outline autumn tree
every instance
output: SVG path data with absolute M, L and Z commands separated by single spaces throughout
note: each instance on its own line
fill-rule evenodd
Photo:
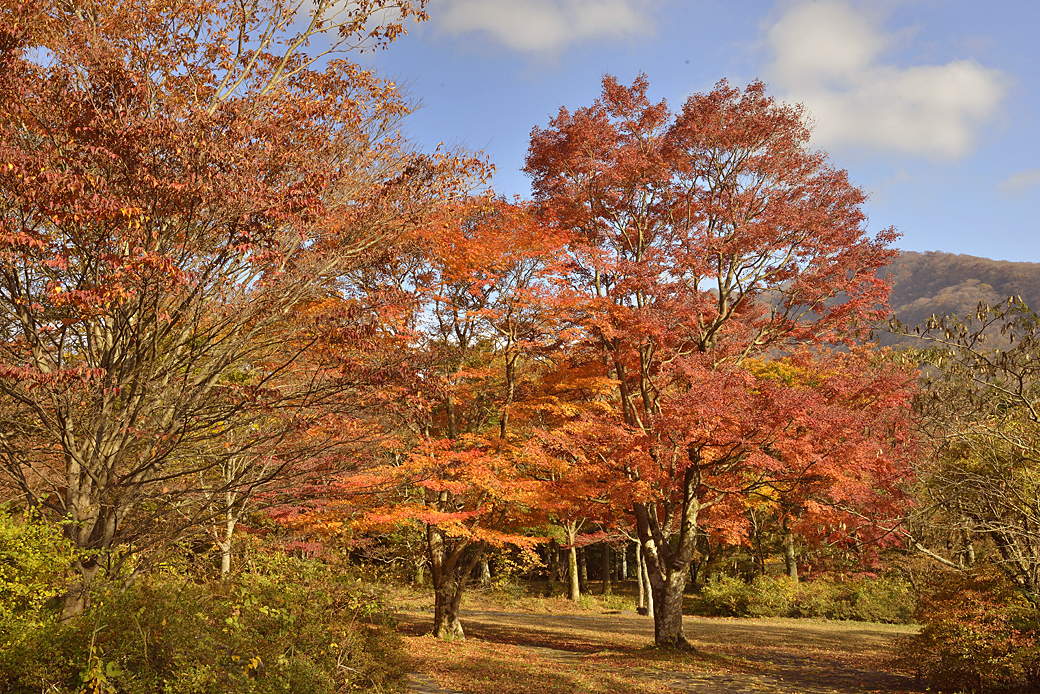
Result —
M 522 434 L 512 415 L 519 399 L 523 399 L 536 357 L 554 346 L 559 338 L 560 317 L 552 279 L 558 272 L 558 253 L 564 241 L 555 226 L 540 223 L 525 203 L 481 200 L 433 232 L 431 251 L 429 347 L 437 351 L 444 387 L 442 400 L 431 413 L 435 418 L 431 434 L 439 430 L 441 444 L 460 451 L 448 460 L 470 459 L 470 464 L 461 470 L 454 464 L 428 477 L 452 482 L 444 486 L 425 481 L 424 503 L 443 516 L 418 515 L 426 525 L 436 600 L 434 632 L 437 636 L 460 637 L 464 634 L 457 614 L 468 575 L 487 547 L 508 542 L 529 548 L 534 541 L 516 532 L 518 521 L 529 517 L 547 491 L 543 479 L 533 471 L 541 466 L 524 451 Z M 468 544 L 473 544 L 468 562 L 459 563 Z M 451 530 L 465 517 L 466 534 Z
M 561 433 L 566 424 L 582 416 L 602 415 L 612 410 L 609 402 L 616 382 L 606 376 L 603 364 L 586 362 L 573 348 L 577 333 L 573 330 L 574 294 L 563 286 L 557 285 L 551 302 L 558 317 L 558 330 L 552 349 L 541 351 L 538 366 L 528 384 L 524 398 L 513 405 L 514 414 L 525 433 L 524 446 L 528 454 L 538 459 L 546 483 L 541 506 L 550 523 L 560 529 L 565 560 L 569 600 L 578 601 L 585 582 L 579 576 L 579 550 L 597 540 L 582 531 L 595 523 L 613 522 L 619 510 L 603 495 L 602 477 L 592 466 L 577 464 L 585 458 L 573 449 L 573 439 Z
M 331 294 L 343 273 L 369 262 L 373 252 L 422 219 L 458 169 L 458 160 L 415 153 L 400 138 L 396 125 L 409 109 L 397 86 L 344 59 L 343 50 L 387 43 L 403 30 L 405 19 L 422 17 L 422 0 L 365 0 L 346 6 L 327 0 L 183 4 L 149 0 L 78 3 L 38 0 L 0 9 L 0 300 L 4 328 L 0 344 L 1 454 L 7 478 L 34 504 L 70 520 L 65 529 L 84 554 L 77 567 L 86 586 L 101 566 L 168 540 L 199 518 L 191 481 L 206 470 L 261 454 L 268 456 L 298 427 L 315 395 L 314 382 L 285 377 L 313 339 L 285 317 Z M 82 610 L 85 592 L 70 594 L 66 612 Z M 233 472 L 225 487 L 241 489 L 242 477 Z M 261 480 L 284 469 L 277 460 Z
M 587 460 L 609 468 L 612 492 L 629 494 L 654 594 L 656 643 L 684 646 L 680 601 L 699 532 L 712 526 L 741 538 L 744 527 L 733 506 L 770 477 L 792 478 L 792 470 L 847 451 L 834 448 L 851 430 L 856 413 L 883 402 L 869 436 L 856 438 L 861 451 L 849 460 L 863 502 L 875 476 L 901 468 L 899 398 L 877 398 L 880 386 L 843 402 L 758 378 L 746 366 L 749 358 L 772 359 L 802 348 L 851 344 L 871 321 L 883 316 L 887 287 L 875 274 L 894 254 L 886 247 L 897 235 L 891 229 L 869 236 L 861 206 L 866 196 L 809 144 L 809 130 L 801 107 L 775 103 L 758 81 L 741 90 L 721 81 L 711 93 L 691 95 L 677 115 L 647 98 L 648 80 L 642 75 L 629 88 L 606 76 L 601 97 L 591 106 L 572 112 L 562 109 L 546 128 L 534 128 L 525 171 L 532 177 L 536 203 L 572 233 L 570 284 L 584 298 L 575 320 L 582 327 L 590 361 L 600 359 L 617 385 L 612 417 L 577 419 L 571 426 Z M 821 430 L 820 416 L 835 417 Z M 822 355 L 815 370 L 827 372 Z M 861 365 L 868 382 L 873 367 Z
M 908 489 L 909 463 L 919 451 L 907 413 L 916 391 L 915 375 L 888 352 L 875 353 L 870 346 L 817 359 L 810 358 L 803 352 L 766 362 L 749 360 L 747 366 L 758 380 L 787 394 L 816 399 L 807 408 L 813 419 L 802 424 L 805 431 L 795 431 L 795 448 L 787 453 L 778 452 L 787 464 L 782 470 L 760 473 L 761 486 L 753 492 L 748 512 L 759 514 L 752 522 L 760 533 L 764 523 L 776 524 L 788 577 L 798 581 L 796 541 L 817 547 L 824 545 L 850 550 L 865 560 L 876 561 L 878 550 L 903 542 L 898 530 L 912 504 Z M 803 457 L 807 447 L 815 455 Z M 760 568 L 764 570 L 764 557 L 759 557 Z M 793 417 L 788 426 L 799 425 Z
M 425 537 L 435 599 L 434 634 L 448 639 L 465 637 L 458 613 L 468 577 L 488 549 L 510 543 L 530 550 L 534 541 L 519 531 L 539 504 L 544 484 L 532 471 L 543 463 L 524 450 L 524 417 L 513 414 L 530 396 L 532 374 L 538 370 L 538 359 L 559 340 L 559 317 L 553 293 L 562 241 L 556 228 L 541 223 L 524 203 L 483 196 L 444 210 L 438 218 L 415 233 L 380 264 L 347 274 L 348 294 L 363 303 L 394 297 L 378 320 L 378 330 L 402 359 L 393 377 L 380 378 L 372 395 L 386 404 L 374 415 L 384 433 L 380 451 L 351 474 L 341 475 L 329 490 L 345 500 L 316 510 L 297 521 L 316 528 L 354 518 L 353 528 L 374 529 L 405 525 L 420 528 Z
M 550 521 L 562 531 L 566 558 L 569 600 L 578 602 L 584 582 L 580 577 L 578 552 L 593 542 L 605 540 L 606 534 L 582 532 L 593 524 L 616 523 L 625 511 L 619 505 L 619 495 L 609 495 L 603 487 L 610 475 L 585 454 L 580 439 L 576 439 L 568 424 L 582 418 L 601 416 L 611 411 L 610 401 L 616 382 L 605 376 L 603 365 L 571 362 L 576 355 L 572 349 L 559 349 L 546 363 L 537 387 L 517 410 L 534 429 L 526 444 L 529 452 L 542 460 L 548 485 L 543 507 Z
M 996 305 L 980 304 L 972 315 L 935 317 L 913 330 L 895 323 L 895 333 L 918 337 L 926 347 L 907 351 L 904 357 L 921 366 L 924 391 L 917 400 L 919 426 L 929 445 L 928 454 L 919 464 L 921 512 L 908 529 L 919 549 L 949 565 L 967 567 L 982 557 L 984 545 L 990 548 L 988 560 L 998 565 L 1022 594 L 1034 604 L 1040 604 L 1040 384 L 1040 316 L 1017 297 Z M 953 546 L 935 546 L 925 537 L 924 528 L 945 530 Z

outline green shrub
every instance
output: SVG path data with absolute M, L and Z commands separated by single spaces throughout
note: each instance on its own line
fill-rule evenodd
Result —
M 834 581 L 830 579 L 823 578 L 799 583 L 799 590 L 792 611 L 791 616 L 795 617 L 840 620 L 853 620 L 857 618 L 852 596 L 853 588 L 850 583 Z
M 916 609 L 916 596 L 911 586 L 903 580 L 888 578 L 877 578 L 875 579 L 857 579 L 850 587 L 850 599 L 852 610 L 852 619 L 859 621 L 890 623 L 908 623 L 913 621 Z
M 747 615 L 754 617 L 786 617 L 791 616 L 799 591 L 799 584 L 787 577 L 772 578 L 766 577 L 759 577 L 751 585 L 747 600 Z
M 702 613 L 717 616 L 748 616 L 748 607 L 750 600 L 751 587 L 742 580 L 723 574 L 719 574 L 709 578 L 702 589 L 699 602 Z
M 739 579 L 724 575 L 715 575 L 707 581 L 691 609 L 697 613 L 713 616 L 754 617 L 792 617 L 901 623 L 911 622 L 915 609 L 915 599 L 911 587 L 903 581 L 892 578 L 860 578 L 841 581 L 822 579 L 797 583 L 786 577 L 759 577 L 749 584 Z
M 20 519 L 13 517 L 0 507 L 0 634 L 6 633 L 9 637 L 26 625 L 17 626 L 14 622 L 35 621 L 40 618 L 44 605 L 61 594 L 68 583 L 69 569 L 74 557 L 73 545 L 63 537 L 60 526 L 45 523 L 29 514 Z
M 902 664 L 915 670 L 939 689 L 977 692 L 1018 690 L 1025 691 L 1040 691 L 1040 611 L 1023 598 L 1004 577 L 995 571 L 984 569 L 972 574 L 953 574 L 941 576 L 922 599 L 919 617 L 924 626 L 920 633 L 903 641 L 900 648 Z
M 223 694 L 227 692 L 322 694 L 354 689 L 395 691 L 403 674 L 398 638 L 389 627 L 392 617 L 382 604 L 359 584 L 315 562 L 293 560 L 274 553 L 262 572 L 241 575 L 222 581 L 195 582 L 176 572 L 149 577 L 123 592 L 110 586 L 97 594 L 90 612 L 62 623 L 52 620 L 32 630 L 16 647 L 0 653 L 0 690 L 17 694 L 33 692 L 78 692 L 90 683 L 93 691 L 126 694 Z
M 603 611 L 622 611 L 627 610 L 632 611 L 636 610 L 634 601 L 630 595 L 613 593 L 613 594 L 602 595 L 596 596 L 599 603 L 599 609 Z

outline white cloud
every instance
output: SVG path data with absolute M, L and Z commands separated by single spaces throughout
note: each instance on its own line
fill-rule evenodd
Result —
M 557 51 L 569 45 L 593 38 L 622 38 L 650 33 L 653 27 L 651 17 L 652 0 L 439 0 L 431 5 L 430 15 L 441 29 L 451 34 L 482 33 L 513 50 L 532 53 Z
M 1013 174 L 997 186 L 1000 191 L 1006 195 L 1015 197 L 1020 196 L 1027 192 L 1032 188 L 1040 184 L 1040 168 L 1023 171 Z
M 1000 71 L 983 67 L 973 60 L 956 60 L 944 64 L 901 67 L 883 62 L 884 52 L 893 46 L 896 36 L 883 30 L 876 19 L 843 0 L 802 1 L 792 5 L 768 31 L 768 42 L 776 57 L 768 69 L 771 84 L 785 93 L 785 100 L 804 102 L 817 122 L 813 140 L 824 146 L 853 146 L 949 158 L 962 157 L 970 151 L 980 126 L 993 116 L 1005 92 L 1006 77 Z

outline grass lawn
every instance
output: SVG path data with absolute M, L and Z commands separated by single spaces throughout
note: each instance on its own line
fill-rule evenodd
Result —
M 468 639 L 449 643 L 427 636 L 432 622 L 432 594 L 400 588 L 394 599 L 401 608 L 401 627 L 413 671 L 431 675 L 441 686 L 476 694 L 541 694 L 599 692 L 741 691 L 810 692 L 859 692 L 909 689 L 913 680 L 891 673 L 890 652 L 896 638 L 915 632 L 915 626 L 812 620 L 772 619 L 718 619 L 686 616 L 686 631 L 697 652 L 681 653 L 653 648 L 653 619 L 634 615 L 634 586 L 621 585 L 614 596 L 587 595 L 580 605 L 560 597 L 511 593 L 493 590 L 470 592 L 464 603 L 462 620 Z

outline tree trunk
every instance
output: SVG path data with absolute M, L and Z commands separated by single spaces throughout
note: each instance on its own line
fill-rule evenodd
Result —
M 627 561 L 628 547 L 627 543 L 623 546 L 623 550 L 620 554 L 620 570 L 619 579 L 622 581 L 629 579 L 628 570 L 628 563 Z
M 684 635 L 682 619 L 682 610 L 686 575 L 684 571 L 671 572 L 666 581 L 659 585 L 653 586 L 651 593 L 652 597 L 652 606 L 655 623 L 655 644 L 684 649 L 691 648 Z
M 646 603 L 645 608 L 646 610 L 645 615 L 654 615 L 656 620 L 653 593 L 650 582 L 649 569 L 644 557 L 642 557 L 641 562 L 642 575 L 641 580 L 645 587 Z
M 230 505 L 225 512 L 225 524 L 223 536 L 216 541 L 221 553 L 221 576 L 227 576 L 230 572 L 231 568 L 233 535 L 237 522 L 237 518 Z
M 644 542 L 643 552 L 649 586 L 650 608 L 655 620 L 655 645 L 684 650 L 692 648 L 685 637 L 682 624 L 682 605 L 689 562 L 680 562 L 672 555 L 672 562 L 659 555 L 657 544 L 651 537 L 648 542 Z M 668 550 L 662 554 L 673 554 Z
M 579 588 L 582 593 L 588 593 L 588 578 L 586 556 L 585 548 L 579 548 L 577 554 L 578 570 Z
M 646 603 L 646 592 L 644 586 L 644 574 L 641 550 L 640 544 L 636 541 L 635 550 L 635 557 L 637 577 L 638 591 L 637 613 L 643 615 L 649 614 Z
M 221 575 L 226 576 L 230 573 L 232 556 L 231 551 L 231 542 L 221 542 L 217 544 L 221 553 Z
M 569 600 L 578 603 L 581 593 L 581 587 L 579 577 L 578 552 L 575 544 L 578 527 L 578 523 L 568 523 L 564 525 L 564 529 L 568 546 L 567 555 Z
M 480 559 L 479 565 L 480 569 L 479 576 L 479 583 L 481 587 L 488 587 L 491 583 L 491 575 L 489 563 L 486 557 Z
M 483 543 L 476 545 L 464 566 L 459 565 L 463 553 L 470 545 L 469 540 L 460 540 L 449 549 L 448 544 L 449 540 L 438 526 L 432 524 L 427 526 L 428 549 L 430 554 L 431 572 L 435 597 L 435 606 L 433 632 L 434 637 L 450 640 L 466 638 L 459 617 L 459 610 L 467 579 L 483 557 L 485 547 Z
M 602 544 L 602 584 L 600 594 L 606 595 L 611 593 L 611 547 L 605 540 Z
M 555 589 L 559 569 L 560 559 L 560 551 L 559 546 L 555 539 L 551 539 L 548 545 L 547 552 L 547 585 L 545 595 L 548 597 L 552 595 Z
M 701 574 L 701 583 L 705 585 L 712 575 L 716 574 L 723 557 L 723 553 L 720 547 L 712 547 L 709 542 L 705 542 L 706 549 L 704 555 L 705 557 L 703 570 Z
M 962 531 L 962 537 L 964 546 L 959 563 L 967 567 L 971 567 L 975 565 L 976 559 L 975 551 L 973 541 L 973 532 L 969 529 L 965 527 Z
M 433 632 L 434 637 L 448 640 L 465 639 L 464 631 L 459 618 L 459 608 L 463 591 L 459 589 L 463 581 L 448 580 L 435 589 L 435 610 Z
M 93 561 L 86 563 L 78 559 L 73 566 L 79 577 L 69 588 L 62 598 L 62 619 L 64 620 L 83 613 L 90 605 L 90 588 L 100 569 L 99 565 Z
M 799 581 L 799 577 L 795 549 L 795 545 L 794 534 L 786 528 L 785 522 L 784 553 L 785 563 L 788 577 L 796 583 Z
M 752 522 L 752 527 L 754 538 L 754 547 L 751 551 L 753 559 L 753 563 L 757 568 L 759 576 L 765 576 L 766 572 L 765 563 L 765 556 L 762 542 L 763 528 L 752 507 L 750 510 L 750 515 Z
M 655 622 L 655 643 L 659 646 L 681 649 L 692 649 L 683 632 L 682 609 L 687 573 L 696 551 L 698 531 L 697 521 L 702 505 L 696 494 L 699 481 L 698 467 L 691 465 L 684 473 L 681 518 L 676 519 L 666 507 L 665 524 L 658 522 L 658 506 L 654 503 L 637 503 L 632 506 L 649 578 Z M 691 462 L 696 462 L 697 451 L 690 451 Z

